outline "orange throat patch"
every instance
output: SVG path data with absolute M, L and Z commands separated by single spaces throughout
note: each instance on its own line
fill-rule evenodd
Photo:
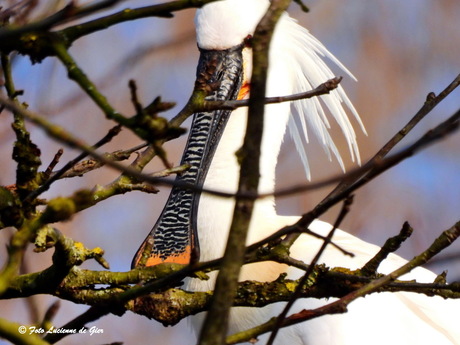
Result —
M 237 100 L 241 100 L 245 98 L 249 94 L 250 90 L 250 84 L 248 82 L 244 82 L 241 88 L 240 89 L 237 99 Z
M 186 265 L 190 263 L 191 259 L 191 246 L 187 246 L 183 252 L 178 252 L 163 259 L 158 255 L 156 255 L 152 253 L 151 255 L 147 260 L 145 265 L 146 267 L 153 266 L 163 263 L 171 263 L 182 264 Z

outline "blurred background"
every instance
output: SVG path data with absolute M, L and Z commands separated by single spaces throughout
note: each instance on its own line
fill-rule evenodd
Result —
M 460 27 L 457 23 L 460 13 L 460 2 L 456 0 L 373 0 L 326 1 L 304 0 L 311 10 L 308 14 L 299 11 L 298 6 L 291 6 L 290 14 L 307 28 L 354 73 L 359 82 L 344 78 L 343 85 L 367 127 L 368 136 L 357 133 L 363 161 L 370 157 L 415 114 L 431 90 L 437 94 L 460 73 Z M 128 80 L 135 79 L 142 103 L 147 104 L 159 94 L 164 100 L 177 102 L 177 107 L 165 114 L 170 119 L 185 104 L 192 90 L 198 56 L 194 35 L 193 17 L 196 10 L 178 12 L 173 19 L 148 18 L 121 24 L 76 41 L 69 52 L 119 112 L 130 114 L 134 112 L 130 99 Z M 416 231 L 398 253 L 408 259 L 423 250 L 443 231 L 460 219 L 460 134 L 455 134 L 392 169 L 358 191 L 351 212 L 344 222 L 342 228 L 380 246 L 385 239 L 398 233 L 404 221 L 409 221 Z M 168 195 L 168 188 L 162 188 L 158 195 L 148 195 L 137 192 L 110 199 L 75 216 L 72 221 L 57 226 L 67 235 L 91 248 L 98 246 L 103 248 L 113 271 L 128 271 L 132 257 L 158 216 Z M 52 57 L 35 66 L 26 58 L 17 56 L 14 66 L 15 87 L 26 90 L 23 99 L 35 110 L 90 143 L 97 142 L 112 125 L 73 82 L 67 79 L 65 70 Z M 61 344 L 99 344 L 111 342 L 165 344 L 170 337 L 170 344 L 193 344 L 185 321 L 175 328 L 164 328 L 157 323 L 128 312 L 122 317 L 108 316 L 91 324 L 105 331 L 103 335 L 79 335 L 66 338 Z M 56 298 L 48 296 L 36 296 L 28 300 L 0 301 L 0 316 L 19 322 L 33 323 L 35 318 L 42 318 L 45 311 Z M 290 138 L 286 138 L 279 161 L 277 182 L 279 189 L 298 183 L 306 183 L 301 163 Z M 84 176 L 56 183 L 46 196 L 68 195 L 77 189 L 106 184 L 118 176 L 117 172 L 106 168 Z M 8 116 L 4 113 L 0 125 L 0 184 L 7 185 L 14 183 L 15 167 L 11 159 L 11 150 L 14 139 Z M 403 148 L 457 110 L 460 104 L 458 89 L 432 112 L 397 148 Z M 279 214 L 296 215 L 307 212 L 332 189 L 325 188 L 298 196 L 280 199 L 277 203 Z M 342 172 L 336 161 L 329 162 L 313 140 L 308 149 L 314 182 Z M 42 130 L 30 125 L 33 141 L 41 147 L 43 166 L 47 166 L 61 145 L 48 139 Z M 59 327 L 89 308 L 63 301 L 54 323 Z M 125 131 L 103 149 L 109 151 L 133 147 L 141 142 Z M 30 247 L 27 259 L 28 270 L 34 271 L 45 268 L 50 264 L 50 253 L 34 254 Z M 429 267 L 439 273 L 445 269 L 449 270 L 448 280 L 460 279 L 460 260 L 452 259 Z M 185 138 L 166 144 L 170 160 L 178 165 Z M 133 8 L 159 3 L 155 1 L 130 0 L 102 13 L 108 14 L 127 7 Z M 55 6 L 62 6 L 65 1 L 42 1 L 37 13 L 43 13 Z M 0 234 L 2 246 L 0 257 L 2 264 L 6 255 L 5 245 L 12 232 L 4 229 Z M 78 155 L 73 149 L 65 148 L 62 164 Z M 163 166 L 157 160 L 147 167 L 146 172 L 160 170 Z M 332 222 L 338 213 L 336 207 L 323 217 Z M 460 243 L 453 245 L 446 253 L 456 255 L 460 248 Z M 95 263 L 86 262 L 83 268 L 100 269 Z M 0 0 L 0 6 L 9 7 L 14 1 Z M 338 131 L 334 136 L 339 144 L 343 138 Z M 355 164 L 346 159 L 346 165 L 351 169 Z M 344 145 L 341 153 L 347 159 L 347 151 Z

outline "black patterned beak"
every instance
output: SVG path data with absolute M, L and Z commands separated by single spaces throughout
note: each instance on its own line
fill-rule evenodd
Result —
M 197 221 L 198 205 L 201 193 L 184 188 L 175 186 L 172 189 L 167 202 L 158 220 L 138 250 L 132 262 L 132 267 L 153 266 L 162 263 L 171 263 L 188 264 L 199 260 L 199 250 Z M 181 164 L 187 164 L 191 167 L 175 179 L 177 181 L 185 182 L 198 187 L 202 187 L 217 146 L 231 112 L 227 110 L 219 110 L 210 112 L 202 112 L 194 114 L 188 140 L 182 157 Z M 213 50 L 201 50 L 197 73 L 196 87 L 208 90 L 209 94 L 205 100 L 233 100 L 237 98 L 242 84 L 243 74 L 242 52 L 244 45 L 221 51 Z

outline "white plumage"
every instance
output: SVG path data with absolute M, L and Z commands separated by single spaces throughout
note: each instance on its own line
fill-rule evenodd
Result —
M 460 311 L 460 302 L 410 293 L 383 293 L 362 298 L 351 304 L 348 314 L 323 317 L 281 330 L 275 344 L 341 345 L 388 344 L 400 345 L 413 344 L 460 344 L 460 329 L 457 325 L 457 316 Z M 297 118 L 291 115 L 291 106 L 286 103 L 266 106 L 264 130 L 260 163 L 261 178 L 259 192 L 272 192 L 275 187 L 275 167 L 284 132 L 288 124 L 309 177 L 308 161 L 304 149 L 310 131 L 318 137 L 329 157 L 335 156 L 343 167 L 341 156 L 328 131 L 330 118 L 338 123 L 347 141 L 352 158 L 359 162 L 359 154 L 354 130 L 345 109 L 349 111 L 358 125 L 364 130 L 360 119 L 343 89 L 340 87 L 329 95 L 296 102 L 294 107 Z M 271 46 L 267 96 L 279 96 L 306 91 L 335 76 L 322 59 L 330 60 L 351 77 L 351 73 L 317 40 L 285 13 L 277 26 Z M 241 43 L 251 33 L 269 5 L 268 0 L 226 0 L 210 4 L 197 12 L 196 21 L 198 45 L 201 49 L 226 50 Z M 246 125 L 247 109 L 240 108 L 232 113 L 217 149 L 205 181 L 205 187 L 232 192 L 236 192 L 239 173 L 235 152 L 241 147 Z M 218 198 L 204 194 L 200 199 L 198 213 L 198 233 L 201 250 L 201 260 L 209 260 L 222 256 L 224 250 L 234 204 L 232 200 Z M 320 260 L 330 266 L 340 266 L 353 269 L 361 267 L 380 249 L 338 229 L 332 241 L 355 254 L 355 258 L 348 258 L 330 245 Z M 283 226 L 295 223 L 299 218 L 276 215 L 273 197 L 257 201 L 250 227 L 248 244 L 266 237 Z M 245 308 L 233 308 L 229 331 L 234 333 L 263 323 L 280 312 L 285 304 L 279 303 L 261 309 Z M 239 278 L 266 281 L 276 279 L 280 273 L 287 272 L 290 278 L 297 278 L 303 273 L 298 270 L 274 263 L 262 263 L 245 266 Z M 308 262 L 313 258 L 322 242 L 310 236 L 302 235 L 292 248 L 292 257 Z M 403 278 L 432 283 L 436 274 L 419 267 Z M 387 273 L 404 264 L 405 260 L 394 254 L 382 263 L 379 272 Z M 213 289 L 213 279 L 206 282 L 191 278 L 186 284 L 186 289 L 206 291 Z M 322 300 L 304 299 L 296 303 L 292 312 L 314 308 L 327 302 Z M 310 226 L 311 230 L 325 236 L 331 228 L 330 224 L 317 220 Z M 250 52 L 247 48 L 244 54 L 246 59 L 245 80 L 250 76 Z M 194 319 L 195 326 L 199 327 L 201 316 Z M 262 344 L 267 335 L 260 338 Z

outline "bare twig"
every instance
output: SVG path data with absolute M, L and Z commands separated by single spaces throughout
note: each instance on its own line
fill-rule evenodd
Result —
M 330 79 L 316 87 L 315 89 L 308 91 L 291 95 L 285 96 L 268 97 L 264 98 L 264 104 L 274 104 L 286 102 L 290 102 L 298 100 L 307 99 L 327 94 L 336 89 L 339 85 L 342 80 L 342 77 L 336 77 L 331 79 Z M 223 109 L 228 110 L 234 110 L 240 107 L 245 107 L 249 105 L 250 99 L 245 99 L 241 100 L 215 101 L 206 101 L 200 106 L 200 110 L 205 111 L 210 111 Z
M 80 315 L 64 325 L 60 328 L 67 329 L 79 329 L 83 328 L 86 324 L 97 320 L 106 315 L 110 313 L 110 309 L 101 307 L 90 307 L 89 309 Z M 43 339 L 49 344 L 54 344 L 59 341 L 66 337 L 70 333 L 48 333 Z
M 48 190 L 52 183 L 53 183 L 59 179 L 68 171 L 73 167 L 80 161 L 85 158 L 88 154 L 87 152 L 83 152 L 75 158 L 67 163 L 66 165 L 48 179 L 38 188 L 29 194 L 25 199 L 28 200 L 32 200 L 34 199 L 47 190 Z M 109 130 L 109 131 L 105 136 L 91 147 L 95 149 L 100 147 L 111 141 L 115 136 L 119 134 L 122 128 L 120 125 L 117 125 Z
M 46 311 L 42 321 L 40 325 L 40 327 L 45 329 L 48 330 L 52 326 L 52 322 L 59 310 L 60 306 L 60 300 L 56 300 L 58 301 L 53 302 Z
M 402 243 L 409 237 L 410 237 L 413 231 L 412 227 L 410 226 L 408 222 L 405 222 L 400 232 L 397 236 L 392 237 L 387 240 L 376 255 L 363 266 L 360 270 L 361 274 L 368 276 L 371 276 L 375 274 L 381 262 L 386 259 L 389 254 L 398 250 Z
M 302 0 L 293 0 L 294 2 L 298 4 L 302 11 L 307 12 L 305 13 L 309 12 L 309 8 L 304 4 Z
M 365 286 L 326 306 L 318 308 L 312 311 L 303 311 L 291 317 L 287 322 L 292 324 L 300 322 L 319 316 L 328 314 L 341 313 L 346 311 L 346 307 L 353 301 L 360 297 L 367 295 L 373 292 L 377 289 L 395 280 L 400 276 L 409 272 L 413 269 L 424 264 L 437 254 L 450 245 L 460 236 L 460 222 L 459 222 L 441 234 L 433 243 L 429 248 L 399 268 L 389 274 L 371 282 Z
M 64 152 L 62 148 L 58 150 L 53 159 L 50 163 L 45 171 L 42 176 L 43 176 L 44 179 L 47 180 L 49 179 L 54 169 L 59 162 L 60 159 L 63 153 Z
M 81 176 L 88 172 L 92 171 L 101 167 L 105 165 L 104 164 L 94 159 L 88 159 L 80 162 L 76 164 L 59 177 L 59 179 L 75 177 L 76 176 Z M 128 159 L 134 153 L 148 145 L 144 143 L 131 148 L 126 150 L 119 150 L 109 153 L 104 154 L 106 158 L 116 161 L 120 161 Z M 59 171 L 54 174 L 60 173 Z
M 137 85 L 135 81 L 134 80 L 130 80 L 128 84 L 130 91 L 131 97 L 131 101 L 137 114 L 142 114 L 144 111 L 144 109 L 142 105 L 139 100 L 137 92 Z

